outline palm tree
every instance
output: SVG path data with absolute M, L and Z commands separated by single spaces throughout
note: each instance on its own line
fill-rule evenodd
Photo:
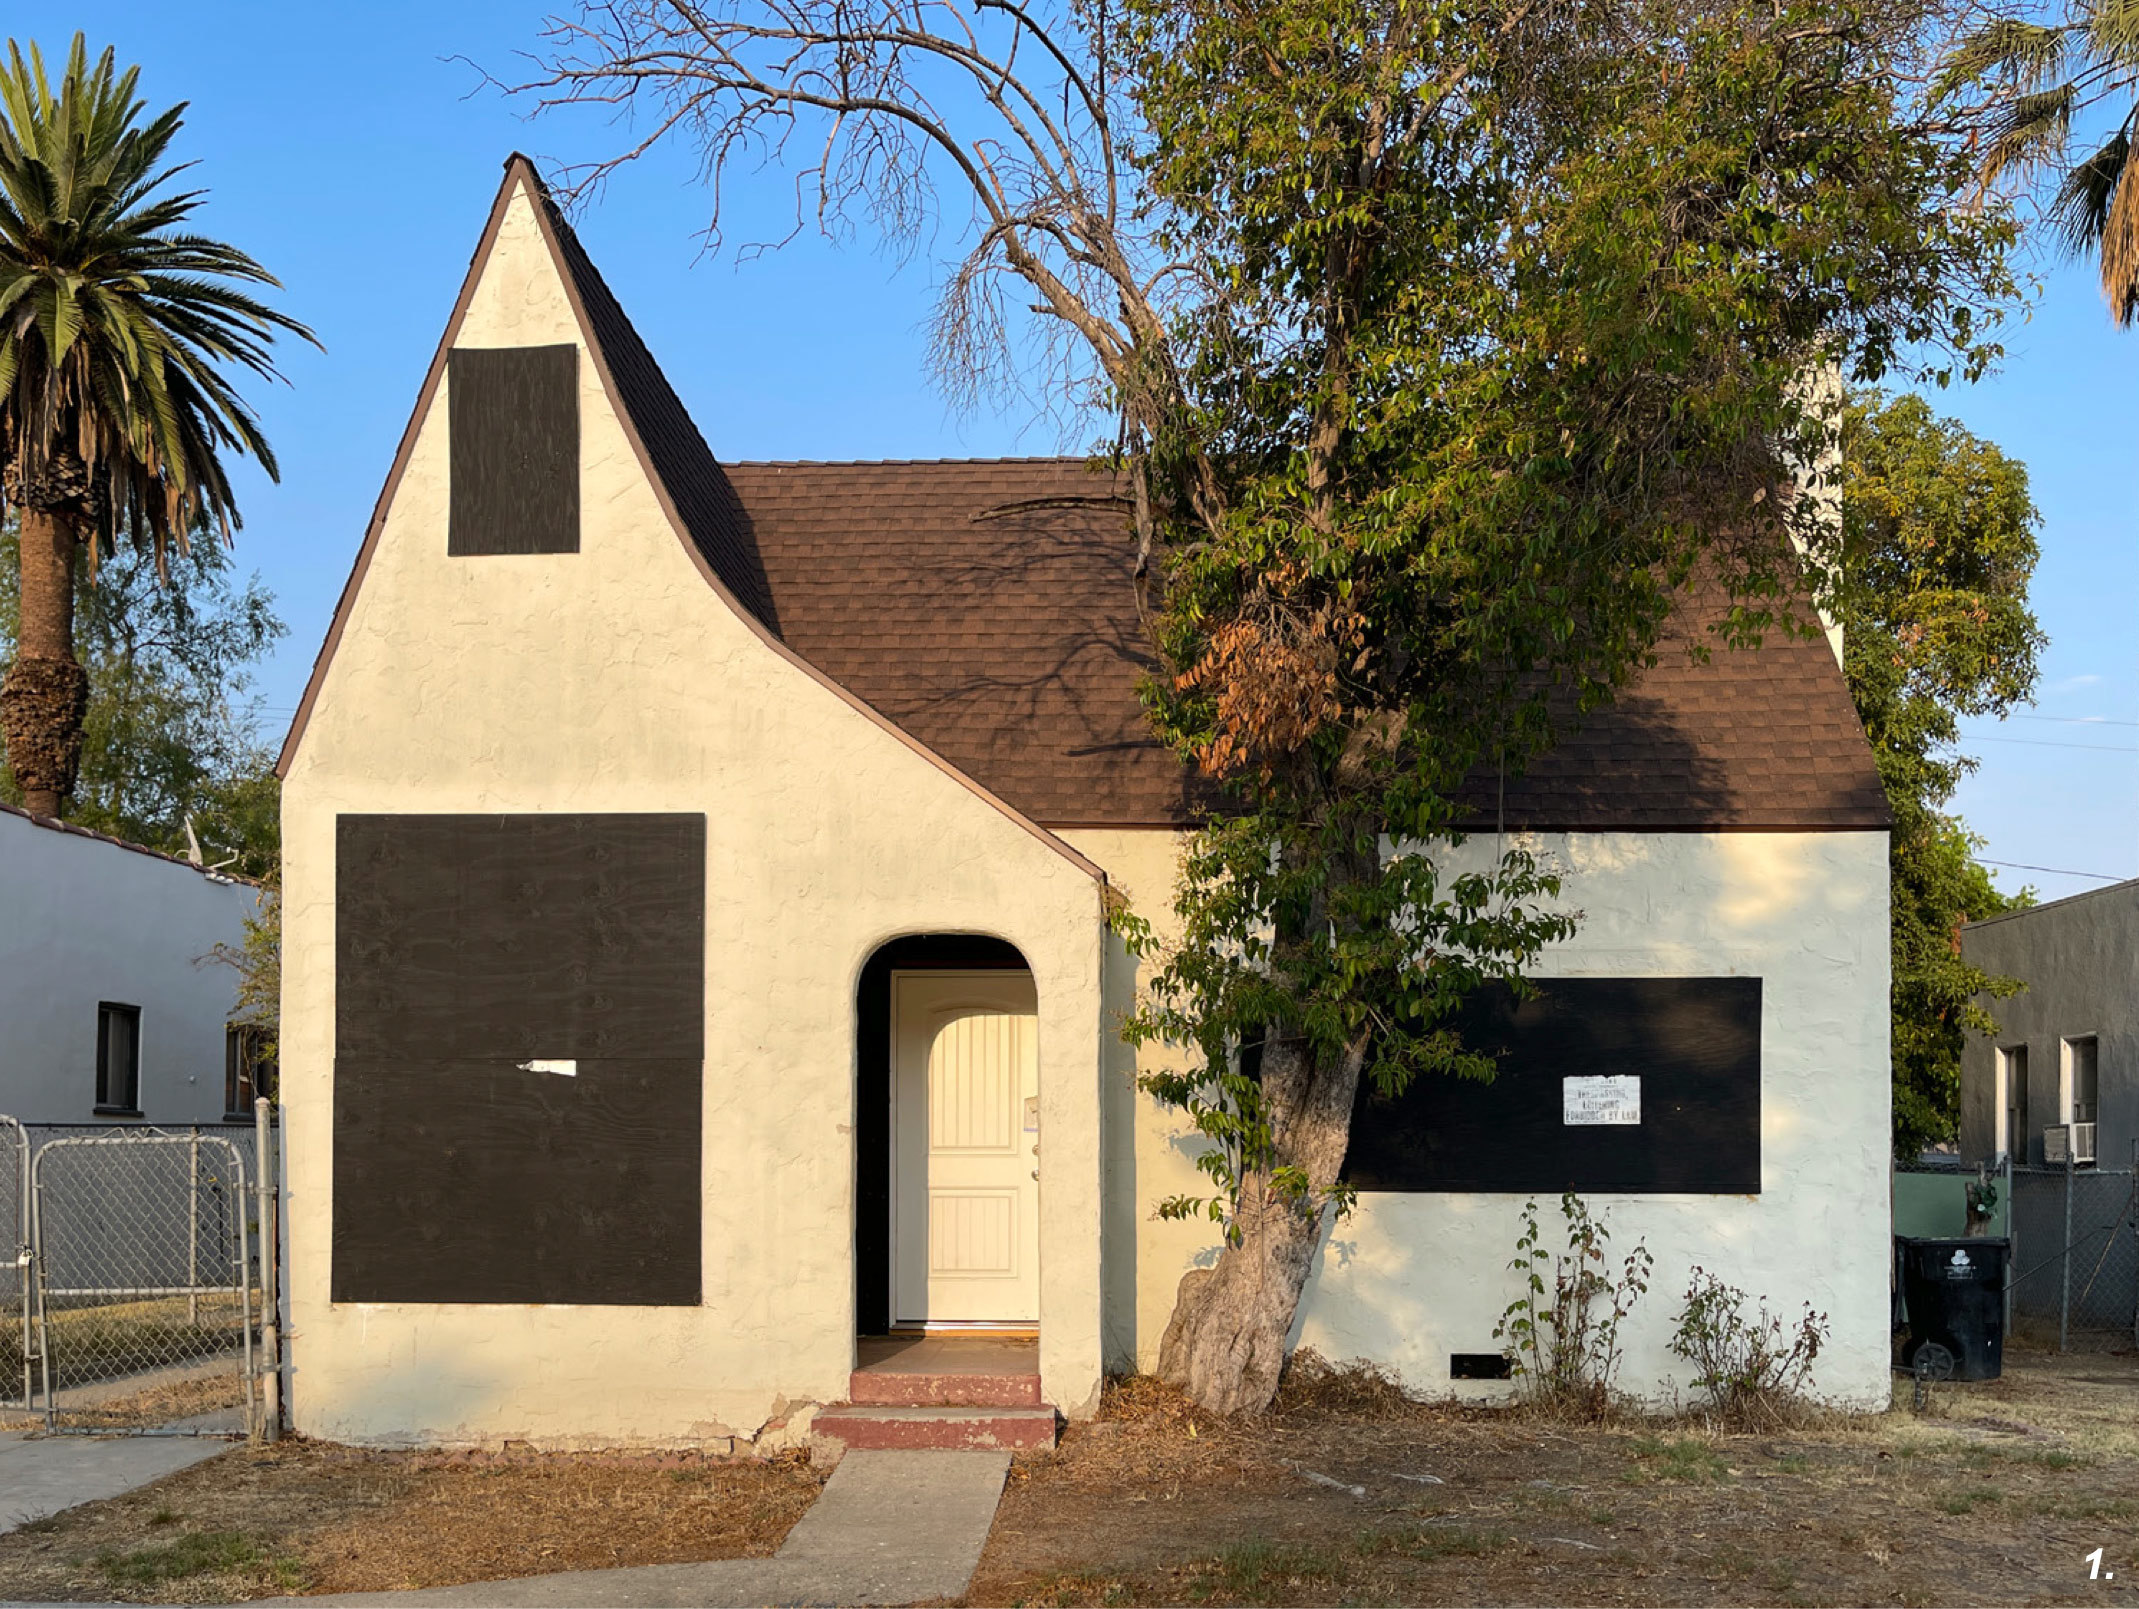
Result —
M 1982 142 L 1978 178 L 1986 188 L 2008 178 L 2029 179 L 2048 169 L 2061 174 L 2047 217 L 2069 255 L 2097 257 L 2103 292 L 2119 325 L 2139 322 L 2139 185 L 2125 183 L 2139 108 L 2139 0 L 2071 0 L 2063 22 L 2044 23 L 2013 16 L 1995 18 L 1975 31 L 1951 54 L 1938 87 L 1943 96 L 1982 91 L 1983 99 L 1974 109 Z M 2121 115 L 2100 146 L 2078 161 L 2070 160 L 2074 122 L 2105 103 Z
M 221 456 L 227 451 L 254 454 L 272 478 L 278 471 L 267 441 L 225 374 L 230 366 L 278 379 L 267 352 L 278 330 L 313 340 L 305 327 L 255 301 L 241 286 L 278 283 L 246 253 L 182 229 L 205 192 L 171 188 L 183 167 L 165 156 L 186 110 L 183 102 L 144 124 L 134 90 L 139 69 L 118 72 L 109 48 L 90 69 L 84 39 L 77 33 L 55 94 L 39 49 L 10 43 L 0 74 L 0 501 L 20 514 L 20 617 L 16 658 L 0 682 L 0 742 L 31 811 L 56 816 L 72 787 L 79 758 L 88 680 L 72 649 L 74 589 L 79 560 L 86 551 L 91 582 L 100 556 L 120 540 L 152 545 L 161 571 L 167 550 L 214 524 L 225 539 L 241 523 Z

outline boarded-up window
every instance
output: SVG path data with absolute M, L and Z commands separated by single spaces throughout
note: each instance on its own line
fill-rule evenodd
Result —
M 703 1056 L 705 829 L 701 815 L 342 816 L 338 820 L 332 1299 L 339 1301 L 610 1303 L 695 1306 L 700 1300 L 700 1122 Z
M 451 350 L 448 388 L 451 444 L 448 552 L 455 555 L 570 553 L 579 550 L 579 428 L 577 402 L 577 346 Z
M 1519 1003 L 1502 986 L 1483 988 L 1467 1004 L 1457 1025 L 1467 1047 L 1496 1056 L 1499 1070 L 1490 1084 L 1429 1074 L 1393 1100 L 1361 1088 L 1345 1175 L 1362 1190 L 1554 1193 L 1561 1191 L 1756 1193 L 1761 1189 L 1761 982 L 1753 977 L 1540 980 L 1533 998 Z

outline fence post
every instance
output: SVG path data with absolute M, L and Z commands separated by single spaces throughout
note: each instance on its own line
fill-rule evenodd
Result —
M 2017 1228 L 2017 1205 L 2014 1194 L 2013 1156 L 2009 1149 L 2003 1154 L 2004 1196 L 2008 1245 L 2004 1294 L 2004 1335 L 2010 1337 L 2013 1333 L 2013 1294 L 2019 1255 Z
M 188 1249 L 187 1280 L 188 1288 L 188 1323 L 198 1328 L 199 1319 L 198 1296 L 199 1174 L 199 1126 L 195 1123 L 192 1127 L 189 1148 L 189 1187 L 187 1225 Z
M 265 1096 L 255 1098 L 255 1181 L 258 1209 L 257 1257 L 260 1269 L 261 1299 L 261 1356 L 259 1362 L 263 1414 L 262 1435 L 266 1441 L 278 1441 L 281 1424 L 279 1334 L 279 1233 L 276 1217 L 278 1173 L 275 1163 L 271 1104 Z
M 2060 1254 L 2061 1286 L 2059 1344 L 2059 1353 L 2068 1351 L 2070 1291 L 2070 1258 L 2073 1236 L 2074 1161 L 2069 1143 L 2065 1158 L 2065 1211 L 2063 1248 Z

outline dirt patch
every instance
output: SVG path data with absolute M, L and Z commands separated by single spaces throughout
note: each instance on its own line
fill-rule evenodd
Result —
M 1055 1453 L 1020 1457 L 967 1601 L 976 1604 L 1568 1603 L 1572 1604 L 2139 1603 L 2139 1356 L 2009 1354 L 2004 1381 L 1936 1388 L 1929 1412 L 1832 1419 L 1760 1436 L 1719 1434 L 1693 1421 L 1588 1427 L 1546 1423 L 1516 1413 L 1404 1402 L 1372 1379 L 1312 1378 L 1257 1422 L 1215 1422 L 1148 1380 L 1113 1388 L 1097 1422 L 1072 1427 Z M 2087 1554 L 2099 1546 L 2115 1579 L 2090 1579 Z
M 767 1461 L 596 1455 L 502 1456 L 370 1451 L 296 1441 L 259 1449 L 240 1448 L 118 1499 L 77 1508 L 0 1537 L 0 1599 L 224 1602 L 262 1596 L 435 1586 L 558 1571 L 768 1555 L 821 1490 L 803 1457 Z

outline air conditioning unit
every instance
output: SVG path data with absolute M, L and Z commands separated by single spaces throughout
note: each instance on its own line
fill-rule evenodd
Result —
M 2096 1123 L 2088 1122 L 2048 1127 L 2043 1132 L 2044 1161 L 2048 1166 L 2063 1166 L 2068 1160 L 2074 1164 L 2093 1164 L 2096 1160 Z

